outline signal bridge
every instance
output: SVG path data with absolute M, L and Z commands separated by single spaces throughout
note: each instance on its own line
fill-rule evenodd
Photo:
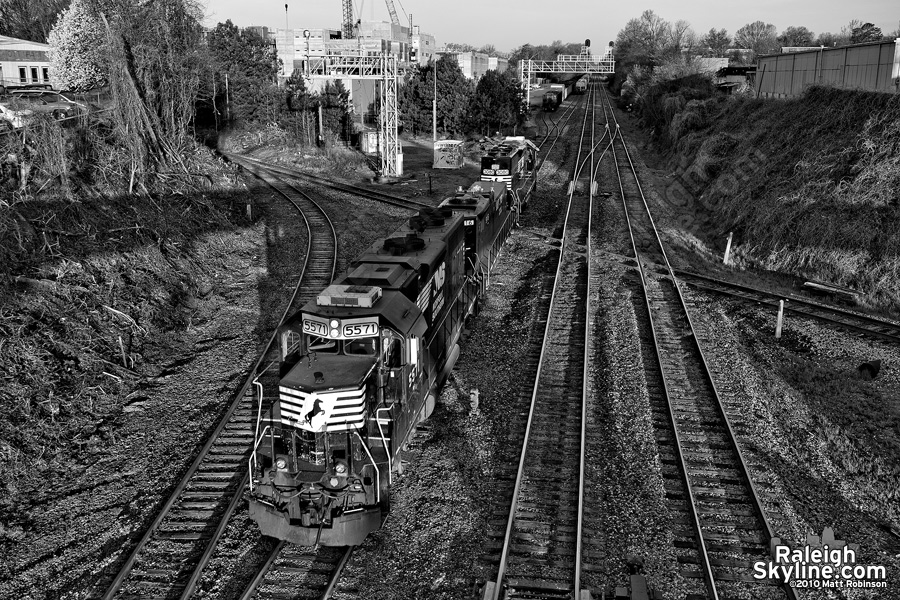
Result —
M 530 90 L 532 81 L 535 76 L 554 74 L 564 74 L 581 75 L 585 74 L 608 75 L 615 74 L 615 61 L 611 48 L 603 55 L 592 55 L 586 49 L 579 55 L 558 55 L 555 61 L 520 60 L 520 79 L 527 90 L 529 103 L 530 101 Z
M 399 176 L 403 173 L 401 148 L 398 136 L 399 113 L 397 95 L 398 80 L 401 72 L 401 62 L 395 54 L 385 52 L 377 55 L 367 55 L 343 53 L 318 57 L 311 57 L 306 64 L 306 77 L 311 79 L 315 78 L 336 79 L 357 79 L 374 80 L 379 83 L 379 95 L 378 114 L 380 139 L 378 145 L 381 162 L 381 174 L 386 177 Z

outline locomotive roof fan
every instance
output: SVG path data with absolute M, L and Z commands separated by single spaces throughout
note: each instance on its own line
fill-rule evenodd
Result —
M 405 237 L 400 237 L 388 238 L 384 240 L 383 248 L 390 251 L 392 255 L 401 255 L 407 252 L 412 252 L 419 251 L 425 248 L 426 243 L 424 239 L 419 237 L 415 232 L 407 233 Z
M 452 210 L 447 208 L 427 208 L 420 211 L 419 214 L 414 216 L 409 219 L 409 224 L 410 228 L 416 231 L 421 232 L 430 227 L 440 227 L 444 226 L 446 219 L 452 216 Z

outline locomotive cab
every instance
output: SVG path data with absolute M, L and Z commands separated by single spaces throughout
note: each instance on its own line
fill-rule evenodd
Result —
M 424 363 L 420 341 L 426 328 L 421 311 L 398 291 L 383 291 L 375 286 L 332 285 L 281 330 L 283 363 L 277 399 L 259 420 L 256 448 L 251 461 L 250 513 L 264 534 L 300 544 L 349 545 L 360 544 L 369 532 L 377 530 L 388 507 L 388 485 L 400 459 L 391 437 L 412 426 L 417 419 L 406 399 L 420 392 Z

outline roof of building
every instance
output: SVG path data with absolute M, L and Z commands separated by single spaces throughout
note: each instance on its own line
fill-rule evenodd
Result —
M 7 49 L 19 49 L 48 50 L 51 45 L 44 43 L 31 41 L 12 37 L 0 35 L 0 48 Z M 31 48 L 24 47 L 22 48 L 9 48 L 9 46 L 34 46 Z

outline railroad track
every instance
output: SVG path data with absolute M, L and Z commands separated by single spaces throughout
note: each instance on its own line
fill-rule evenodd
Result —
M 671 501 L 673 528 L 682 577 L 695 585 L 689 600 L 704 598 L 717 599 L 726 595 L 759 597 L 760 585 L 768 584 L 777 595 L 779 585 L 783 597 L 794 599 L 793 590 L 775 581 L 755 581 L 751 576 L 753 562 L 767 559 L 772 532 L 755 483 L 751 477 L 703 352 L 703 342 L 696 334 L 676 276 L 670 265 L 649 210 L 627 147 L 616 126 L 616 142 L 613 147 L 614 160 L 633 252 L 638 265 L 646 309 L 646 328 L 651 334 L 657 365 L 648 365 L 647 382 L 662 464 L 667 499 Z M 615 116 L 607 98 L 606 102 L 614 122 Z
M 276 375 L 271 368 L 277 361 L 279 348 L 274 331 L 266 346 L 217 426 L 153 522 L 124 563 L 103 596 L 104 600 L 115 598 L 186 598 L 190 597 L 232 514 L 239 503 L 248 478 L 247 462 L 255 435 L 256 415 L 265 399 L 256 394 L 255 381 L 274 383 Z M 259 176 L 283 196 L 301 213 L 307 228 L 309 244 L 299 280 L 279 323 L 295 309 L 307 302 L 333 279 L 337 256 L 337 238 L 330 219 L 314 200 L 283 182 L 249 165 L 244 165 L 249 171 Z
M 775 307 L 779 307 L 779 300 L 785 299 L 785 311 L 826 322 L 830 325 L 893 343 L 900 343 L 900 325 L 891 322 L 835 307 L 825 305 L 792 295 L 786 295 L 682 270 L 675 270 L 679 280 L 697 288 L 746 301 Z
M 575 194 L 575 185 L 570 185 L 560 253 L 530 399 L 530 406 L 495 579 L 486 586 L 484 598 L 494 600 L 501 598 L 570 598 L 580 587 L 580 568 L 584 459 L 586 376 L 588 365 L 588 302 L 590 219 L 592 194 Z M 572 181 L 577 180 L 582 170 L 582 153 L 590 153 L 593 145 L 593 109 L 585 109 L 580 143 L 572 170 Z M 592 180 L 593 167 L 586 169 Z
M 248 586 L 240 600 L 289 600 L 295 598 L 329 598 L 353 552 L 353 547 L 304 547 L 282 542 L 276 546 L 258 575 Z
M 392 195 L 368 188 L 337 182 L 326 178 L 308 174 L 300 171 L 279 165 L 268 164 L 253 158 L 237 154 L 222 152 L 223 156 L 235 163 L 249 165 L 276 175 L 305 180 L 314 184 L 401 208 L 417 211 L 427 208 L 433 208 L 433 204 Z

